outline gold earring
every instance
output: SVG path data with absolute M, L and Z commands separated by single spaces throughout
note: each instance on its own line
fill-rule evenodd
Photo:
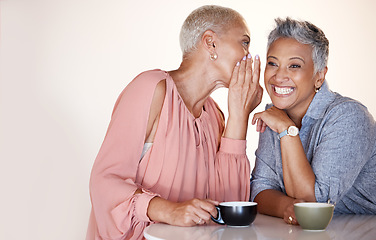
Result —
M 321 87 L 317 87 L 319 88 L 315 88 L 315 91 L 316 93 L 320 91 L 321 89 Z
M 213 61 L 217 59 L 218 57 L 216 53 L 212 53 L 214 54 L 210 54 L 210 59 Z

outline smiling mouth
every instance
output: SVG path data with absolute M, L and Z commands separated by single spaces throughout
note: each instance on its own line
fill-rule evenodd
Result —
M 272 85 L 272 87 L 275 93 L 277 93 L 279 95 L 288 95 L 292 93 L 295 89 L 294 87 L 278 87 L 274 85 Z

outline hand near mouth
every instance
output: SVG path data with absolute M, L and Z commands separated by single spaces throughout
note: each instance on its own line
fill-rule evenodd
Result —
M 260 73 L 260 58 L 256 55 L 253 69 L 252 65 L 253 61 L 251 55 L 247 55 L 235 67 L 232 74 L 230 85 L 229 84 L 228 103 L 229 115 L 227 124 L 224 135 L 225 137 L 235 139 L 245 139 L 248 126 L 249 115 L 260 103 L 262 99 L 263 90 L 259 83 Z

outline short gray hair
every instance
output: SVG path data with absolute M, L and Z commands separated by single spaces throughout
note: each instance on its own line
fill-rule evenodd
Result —
M 305 44 L 309 44 L 312 48 L 312 58 L 314 65 L 314 69 L 315 73 L 323 70 L 327 65 L 328 58 L 329 52 L 329 42 L 324 33 L 321 29 L 311 23 L 307 21 L 302 21 L 294 20 L 288 17 L 284 19 L 279 18 L 275 19 L 276 26 L 270 33 L 268 37 L 268 43 L 267 48 L 269 51 L 269 48 L 273 42 L 280 38 L 291 38 L 296 40 L 300 43 Z
M 196 9 L 187 17 L 182 26 L 180 34 L 180 43 L 181 49 L 184 55 L 191 52 L 196 49 L 198 41 L 200 40 L 204 32 L 208 30 L 211 30 L 217 34 L 221 34 L 225 32 L 234 24 L 238 21 L 243 18 L 238 12 L 230 8 L 214 5 L 206 5 Z

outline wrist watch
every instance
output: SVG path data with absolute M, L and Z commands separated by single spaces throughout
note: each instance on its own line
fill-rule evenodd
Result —
M 288 129 L 282 132 L 278 135 L 278 139 L 280 139 L 285 136 L 287 135 L 290 136 L 297 136 L 299 133 L 299 129 L 295 126 L 292 126 L 288 127 Z

